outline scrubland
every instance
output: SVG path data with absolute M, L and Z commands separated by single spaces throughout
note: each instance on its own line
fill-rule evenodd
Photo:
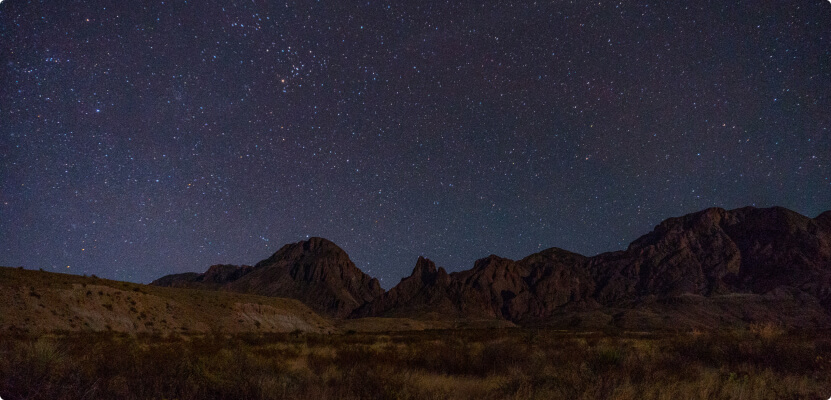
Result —
M 665 334 L 566 332 L 541 329 L 436 330 L 407 332 L 322 334 L 308 333 L 168 335 L 109 333 L 60 333 L 38 336 L 22 334 L 0 336 L 0 397 L 7 399 L 486 399 L 827 399 L 831 394 L 831 336 L 824 332 L 789 333 L 775 326 L 759 325 L 743 330 Z

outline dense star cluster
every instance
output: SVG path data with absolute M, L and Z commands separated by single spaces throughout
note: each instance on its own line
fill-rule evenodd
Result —
M 358 266 L 389 288 L 412 269 L 418 255 L 426 255 L 451 271 L 470 268 L 474 260 L 492 253 L 513 258 L 555 246 L 589 255 L 622 248 L 663 219 L 709 207 L 784 206 L 812 217 L 831 207 L 831 5 L 827 2 L 663 2 L 659 1 L 447 2 L 96 1 L 68 2 L 5 0 L 0 11 L 0 264 L 146 282 L 168 273 L 203 270 L 215 263 L 256 263 L 287 243 L 313 236 L 327 237 L 345 249 Z

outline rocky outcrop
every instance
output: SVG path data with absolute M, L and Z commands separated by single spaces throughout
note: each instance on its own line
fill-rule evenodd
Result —
M 450 278 L 444 268 L 437 268 L 434 262 L 423 257 L 419 257 L 411 275 L 401 280 L 399 284 L 373 301 L 369 302 L 352 314 L 356 317 L 363 316 L 383 316 L 387 317 L 400 316 L 427 318 L 437 315 L 447 315 L 453 312 L 455 308 L 449 295 Z
M 558 248 L 551 248 L 521 259 L 519 263 L 525 266 L 530 272 L 526 280 L 529 284 L 529 291 L 517 293 L 507 309 L 504 317 L 513 321 L 536 320 L 546 318 L 565 305 L 578 309 L 591 309 L 597 305 L 593 297 L 596 290 L 596 283 L 586 266 L 588 259 L 587 257 Z
M 600 286 L 596 297 L 602 303 L 606 304 L 648 295 L 671 296 L 683 294 L 712 295 L 735 293 L 766 293 L 783 286 L 798 288 L 812 294 L 818 294 L 817 288 L 810 288 L 811 283 L 831 273 L 831 232 L 812 219 L 783 208 L 760 209 L 749 207 L 730 211 L 714 208 L 678 218 L 671 218 L 661 223 L 651 232 L 634 241 L 626 251 L 602 254 L 590 260 L 588 267 L 594 274 Z
M 225 290 L 269 296 L 292 298 L 302 301 L 314 310 L 323 314 L 339 318 L 347 316 L 360 306 L 371 301 L 380 296 L 383 292 L 377 280 L 366 275 L 356 267 L 345 252 L 332 242 L 322 238 L 315 237 L 308 240 L 286 245 L 267 259 L 259 262 L 254 267 L 225 265 L 212 266 L 207 272 L 195 276 L 191 274 L 183 274 L 168 276 L 156 280 L 151 284 L 162 286 L 187 287 Z

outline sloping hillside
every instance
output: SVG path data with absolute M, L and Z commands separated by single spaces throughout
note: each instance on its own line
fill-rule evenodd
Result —
M 21 331 L 37 333 L 57 330 L 76 331 L 155 332 L 163 334 L 174 333 L 193 333 L 217 331 L 228 332 L 287 332 L 292 331 L 331 332 L 334 326 L 297 300 L 226 292 L 158 287 L 96 278 L 14 268 L 0 267 L 0 332 Z

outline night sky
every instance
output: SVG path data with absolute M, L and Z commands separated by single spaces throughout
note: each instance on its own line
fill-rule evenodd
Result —
M 784 206 L 811 217 L 831 208 L 831 4 L 827 1 L 558 1 L 543 3 L 375 2 L 25 1 L 7 0 L 0 2 L 0 264 L 147 283 L 170 272 L 203 271 L 215 263 L 254 264 L 287 243 L 321 235 L 343 247 L 357 265 L 389 288 L 410 272 L 421 254 L 452 271 L 471 268 L 474 260 L 493 253 L 514 259 L 554 246 L 588 255 L 622 249 L 662 220 L 709 207 Z

